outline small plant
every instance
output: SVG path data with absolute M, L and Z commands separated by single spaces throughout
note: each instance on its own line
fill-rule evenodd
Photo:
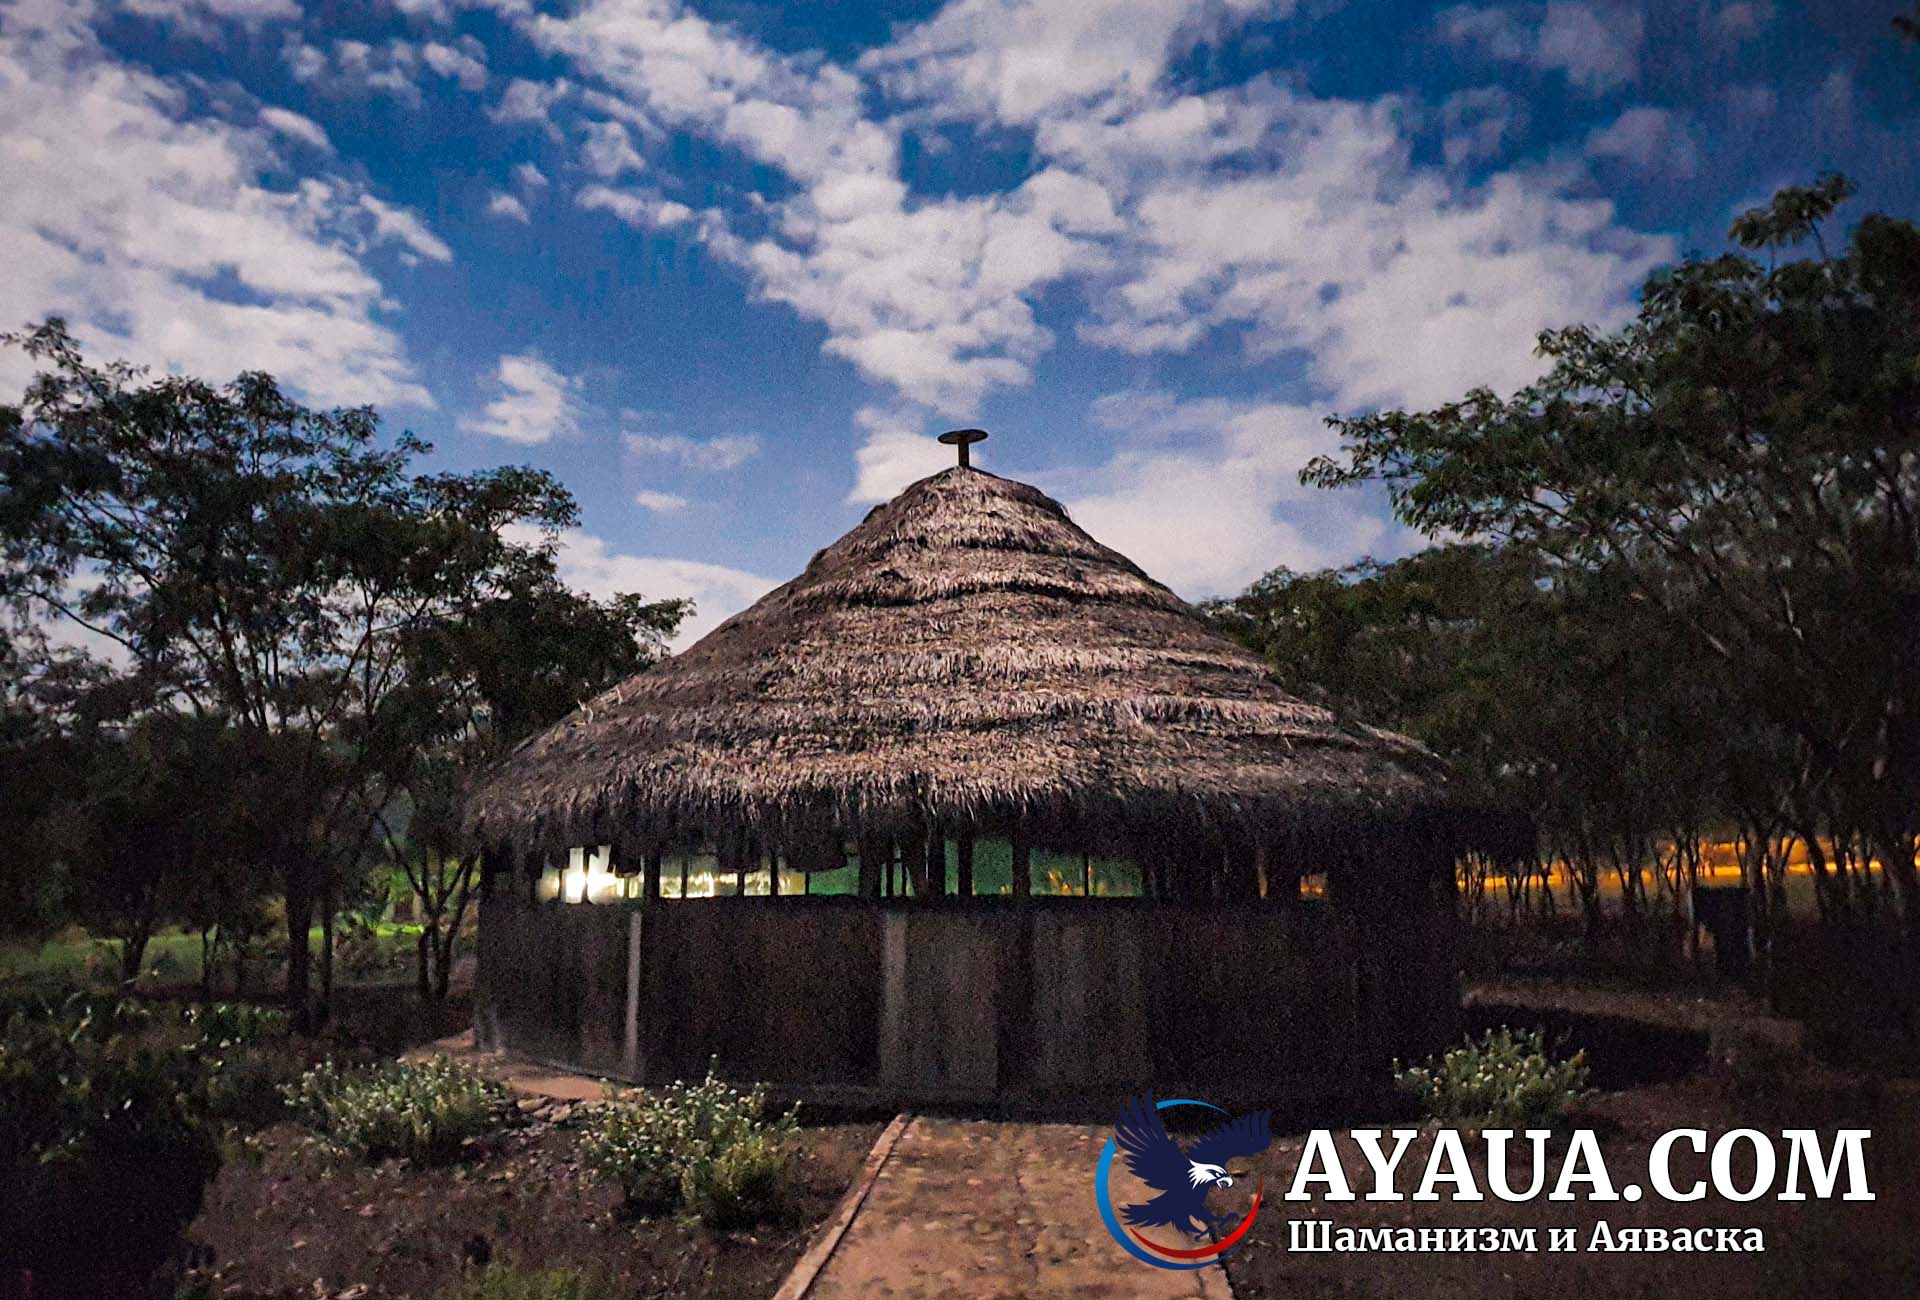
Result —
M 1504 1026 L 1419 1065 L 1404 1067 L 1395 1062 L 1396 1089 L 1417 1101 L 1429 1117 L 1444 1122 L 1471 1122 L 1493 1127 L 1537 1127 L 1554 1123 L 1586 1090 L 1589 1073 L 1583 1050 L 1562 1061 L 1551 1058 L 1540 1030 L 1513 1030 Z
M 506 1099 L 505 1087 L 456 1062 L 434 1059 L 418 1062 L 399 1062 L 343 1073 L 329 1061 L 314 1068 L 285 1091 L 289 1104 L 335 1145 L 372 1162 L 395 1156 L 422 1161 L 447 1160 L 458 1154 L 465 1142 L 487 1130 L 494 1114 Z
M 292 1020 L 284 1010 L 243 1003 L 217 1003 L 189 1006 L 182 1014 L 183 1023 L 197 1033 L 203 1045 L 222 1050 L 237 1047 L 249 1047 L 290 1036 Z
M 505 1265 L 490 1265 L 447 1286 L 437 1293 L 436 1300 L 618 1300 L 615 1291 L 606 1284 L 577 1271 L 568 1269 L 522 1269 Z
M 797 1128 L 797 1108 L 768 1119 L 764 1086 L 743 1091 L 716 1078 L 712 1072 L 694 1086 L 681 1083 L 635 1099 L 613 1102 L 593 1112 L 581 1144 L 587 1167 L 621 1186 L 629 1208 L 644 1214 L 683 1207 L 713 1228 L 738 1227 L 769 1217 L 780 1207 L 792 1158 L 785 1139 Z
M 792 1158 L 790 1150 L 774 1135 L 764 1129 L 745 1136 L 705 1158 L 691 1161 L 682 1169 L 680 1193 L 684 1207 L 708 1227 L 724 1230 L 748 1227 L 771 1216 L 783 1205 Z

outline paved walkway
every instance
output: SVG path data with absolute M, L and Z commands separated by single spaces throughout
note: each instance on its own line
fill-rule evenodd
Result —
M 806 1293 L 807 1300 L 1034 1300 L 1039 1297 L 1085 1297 L 1089 1300 L 1231 1300 L 1224 1273 L 1217 1267 L 1183 1273 L 1153 1268 L 1128 1257 L 1105 1231 L 1094 1204 L 1093 1173 L 1107 1128 L 977 1122 L 914 1117 L 902 1132 L 849 1227 Z M 1124 1204 L 1137 1192 L 1116 1163 L 1112 1192 Z

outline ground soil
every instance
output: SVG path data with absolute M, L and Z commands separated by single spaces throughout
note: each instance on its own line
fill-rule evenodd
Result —
M 832 1211 L 874 1141 L 879 1125 L 851 1124 L 803 1128 L 798 1136 L 797 1190 L 784 1220 L 749 1232 L 717 1233 L 670 1218 L 639 1220 L 621 1213 L 617 1192 L 594 1179 L 578 1166 L 576 1117 L 560 1104 L 511 1126 L 485 1140 L 459 1165 L 425 1168 L 398 1161 L 371 1168 L 324 1152 L 301 1129 L 282 1125 L 258 1135 L 256 1158 L 232 1157 L 211 1189 L 188 1238 L 212 1259 L 199 1271 L 205 1294 L 235 1300 L 428 1300 L 478 1257 L 536 1267 L 562 1266 L 599 1274 L 623 1297 L 763 1298 L 771 1293 L 805 1247 L 813 1227 Z

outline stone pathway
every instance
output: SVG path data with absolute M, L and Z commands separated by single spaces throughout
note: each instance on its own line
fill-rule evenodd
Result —
M 1108 1129 L 1077 1126 L 976 1122 L 914 1117 L 900 1135 L 846 1233 L 804 1294 L 808 1300 L 1031 1300 L 1038 1297 L 1085 1297 L 1091 1300 L 1230 1300 L 1231 1293 L 1220 1267 L 1181 1272 L 1152 1268 L 1127 1256 L 1101 1225 L 1093 1194 L 1094 1169 Z M 1116 1164 L 1113 1191 L 1122 1204 L 1136 1193 Z

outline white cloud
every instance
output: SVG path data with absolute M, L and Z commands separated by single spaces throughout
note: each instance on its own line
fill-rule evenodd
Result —
M 472 35 L 463 35 L 453 46 L 431 41 L 420 48 L 421 57 L 428 67 L 441 76 L 456 80 L 463 88 L 475 91 L 483 89 L 488 81 L 488 73 L 485 47 Z
M 275 20 L 298 18 L 301 12 L 294 0 L 120 0 L 120 8 L 149 18 L 185 23 L 194 34 L 205 34 L 198 25 L 209 19 L 229 20 L 252 25 Z
M 1775 112 L 1778 106 L 1778 91 L 1770 85 L 1756 83 L 1727 87 L 1722 93 L 1728 116 L 1734 126 L 1751 129 L 1760 125 Z
M 855 453 L 856 481 L 847 498 L 850 503 L 864 504 L 888 500 L 915 481 L 940 472 L 956 463 L 955 451 L 937 442 L 936 437 L 917 431 L 925 425 L 921 413 L 869 407 L 857 412 L 856 418 L 866 431 L 864 440 Z
M 397 38 L 379 46 L 355 39 L 338 39 L 328 48 L 317 47 L 296 35 L 289 37 L 281 53 L 295 78 L 327 94 L 341 97 L 387 95 L 415 107 L 421 103 L 419 50 L 414 45 Z
M 1736 0 L 1723 5 L 1710 16 L 1711 29 L 1724 40 L 1737 43 L 1754 38 L 1771 25 L 1774 18 L 1773 0 Z
M 1526 64 L 1543 71 L 1564 71 L 1570 83 L 1590 93 L 1603 93 L 1637 78 L 1645 22 L 1639 8 L 1619 3 L 1601 5 L 1556 0 L 1543 6 L 1498 7 L 1459 5 L 1443 11 L 1435 18 L 1440 37 L 1452 44 L 1476 49 L 1500 61 Z
M 583 165 L 594 175 L 604 180 L 612 180 L 630 171 L 644 170 L 645 162 L 633 146 L 626 127 L 616 120 L 599 120 L 586 123 L 584 127 L 585 137 L 581 149 Z
M 688 560 L 627 554 L 612 549 L 603 538 L 580 529 L 566 529 L 559 535 L 558 574 L 571 586 L 603 600 L 617 594 L 640 594 L 650 599 L 691 598 L 697 607 L 673 641 L 673 649 L 683 649 L 778 585 L 774 581 L 739 568 Z M 508 534 L 523 543 L 538 542 L 538 532 L 516 525 Z
M 1574 84 L 1599 93 L 1637 78 L 1644 21 L 1638 9 L 1611 8 L 1604 14 L 1585 3 L 1549 3 L 1534 55 L 1538 67 L 1563 69 Z
M 267 106 L 260 109 L 259 120 L 263 125 L 282 135 L 299 141 L 327 153 L 332 153 L 332 145 L 324 130 L 315 122 L 304 116 L 279 107 Z
M 1496 85 L 1466 89 L 1450 95 L 1441 103 L 1441 114 L 1444 127 L 1443 154 L 1448 166 L 1458 166 L 1468 161 L 1499 156 L 1513 139 L 1526 129 L 1527 116 L 1524 107 L 1508 92 Z
M 623 439 L 630 454 L 643 457 L 652 456 L 674 459 L 691 469 L 714 472 L 730 471 L 758 454 L 761 442 L 756 435 L 724 435 L 706 439 L 698 439 L 684 435 L 653 435 L 629 433 Z
M 1617 321 L 1648 269 L 1672 252 L 1670 241 L 1636 235 L 1615 225 L 1609 203 L 1562 197 L 1568 177 L 1541 170 L 1501 172 L 1471 189 L 1410 165 L 1408 141 L 1391 100 L 1370 105 L 1314 100 L 1275 90 L 1269 107 L 1290 148 L 1271 168 L 1224 175 L 1201 172 L 1152 179 L 1132 207 L 1141 232 L 1124 280 L 1081 333 L 1093 342 L 1133 352 L 1185 351 L 1222 326 L 1244 325 L 1246 347 L 1256 357 L 1303 351 L 1312 377 L 1346 408 L 1375 403 L 1438 403 L 1479 382 L 1515 386 L 1539 372 L 1532 345 L 1539 330 L 1580 320 Z
M 286 132 L 293 115 L 250 129 L 195 112 L 179 86 L 111 57 L 88 27 L 93 12 L 83 5 L 50 3 L 7 10 L 0 33 L 0 174 L 0 266 L 0 319 L 11 327 L 52 314 L 65 315 L 91 353 L 220 379 L 244 367 L 270 371 L 314 403 L 432 406 L 397 336 L 377 318 L 386 296 L 378 279 L 357 259 L 364 242 L 363 188 L 353 181 L 312 173 L 293 189 L 268 189 L 258 178 L 275 170 L 274 141 Z M 24 379 L 24 360 L 12 352 L 0 359 L 0 384 Z M 216 293 L 209 285 L 224 276 L 243 293 Z
M 542 83 L 515 77 L 508 84 L 500 99 L 487 113 L 492 121 L 504 123 L 529 122 L 549 125 L 553 108 L 572 91 L 571 84 L 563 78 L 551 83 Z
M 1413 549 L 1408 538 L 1351 492 L 1327 492 L 1300 486 L 1297 471 L 1312 457 L 1338 446 L 1318 411 L 1292 404 L 1180 399 L 1159 391 L 1131 391 L 1110 395 L 1095 404 L 1096 417 L 1123 437 L 1117 452 L 1106 466 L 1070 475 L 1062 495 L 1074 519 L 1100 541 L 1121 551 L 1188 599 L 1235 593 L 1276 564 L 1310 570 L 1345 563 L 1364 553 L 1385 554 Z
M 565 18 L 540 16 L 527 25 L 537 44 L 572 58 L 581 75 L 604 82 L 650 119 L 702 133 L 785 172 L 800 187 L 796 196 L 770 207 L 772 234 L 745 238 L 716 217 L 701 229 L 718 254 L 745 269 L 762 295 L 828 325 L 827 353 L 849 359 L 862 373 L 915 399 L 963 413 L 989 388 L 1027 382 L 1033 358 L 1051 342 L 1023 295 L 1069 272 L 1101 266 L 1103 256 L 1074 235 L 1085 226 L 1087 189 L 1071 190 L 1062 177 L 1009 195 L 912 201 L 898 178 L 897 129 L 865 117 L 863 86 L 855 75 L 828 62 L 776 54 L 670 3 L 636 5 L 600 0 Z M 625 195 L 597 186 L 579 197 L 639 225 L 687 215 L 684 207 L 662 208 L 658 195 Z
M 496 192 L 491 197 L 485 210 L 487 215 L 517 221 L 524 224 L 530 224 L 531 218 L 529 211 L 521 200 L 513 195 L 503 192 Z
M 530 191 L 544 190 L 550 183 L 548 179 L 536 165 L 530 162 L 523 162 L 515 166 L 513 173 L 516 182 L 523 190 Z
M 1829 144 L 1844 141 L 1852 135 L 1854 126 L 1854 86 L 1851 74 L 1844 69 L 1835 69 L 1824 78 L 1813 100 L 1814 119 Z
M 643 489 L 635 493 L 635 502 L 644 509 L 655 512 L 673 513 L 685 510 L 690 503 L 687 497 L 655 490 Z
M 533 354 L 502 355 L 497 368 L 497 381 L 505 392 L 487 405 L 481 415 L 463 417 L 459 422 L 460 429 L 521 444 L 538 444 L 577 433 L 581 408 L 578 397 L 580 380 L 564 375 Z
M 1154 91 L 1171 58 L 1253 16 L 1285 17 L 1295 8 L 1291 0 L 1233 0 L 1211 5 L 1178 0 L 952 0 L 924 22 L 901 32 L 890 46 L 867 53 L 859 63 L 897 97 L 933 101 L 936 111 L 967 105 L 1002 122 L 1030 124 L 1092 101 L 1125 101 L 1146 98 Z
M 1629 164 L 1640 174 L 1665 176 L 1677 180 L 1689 180 L 1697 173 L 1699 158 L 1698 147 L 1685 123 L 1668 110 L 1645 105 L 1625 110 L 1612 124 L 1594 129 L 1588 136 L 1585 147 L 1588 156 L 1617 159 Z
M 440 262 L 451 262 L 453 254 L 449 246 L 429 229 L 416 213 L 385 203 L 371 195 L 362 195 L 361 206 L 373 217 L 378 238 L 398 241 L 421 257 Z
M 626 224 L 641 228 L 663 228 L 687 222 L 696 214 L 685 205 L 647 191 L 594 185 L 581 190 L 575 197 L 575 205 L 585 210 L 603 210 L 611 213 Z

